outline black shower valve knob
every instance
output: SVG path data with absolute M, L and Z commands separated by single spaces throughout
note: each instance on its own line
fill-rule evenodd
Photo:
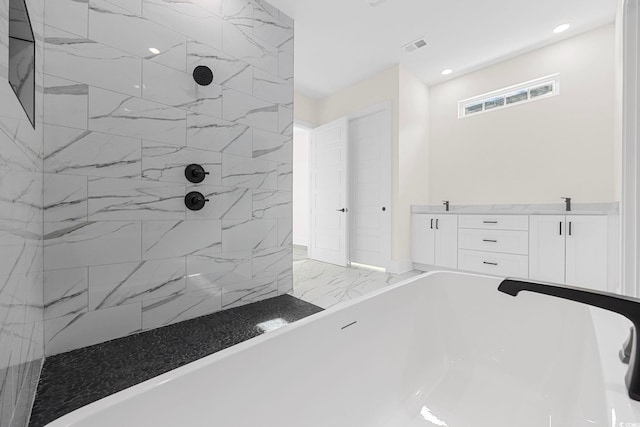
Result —
M 197 211 L 201 210 L 204 206 L 209 201 L 202 193 L 194 191 L 189 193 L 185 196 L 185 204 L 187 208 L 193 211 Z
M 197 164 L 191 164 L 186 167 L 185 172 L 185 176 L 187 180 L 193 183 L 199 183 L 203 181 L 210 172 L 206 172 L 202 166 Z

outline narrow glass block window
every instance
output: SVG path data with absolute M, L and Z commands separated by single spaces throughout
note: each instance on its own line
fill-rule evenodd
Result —
M 529 95 L 527 90 L 522 90 L 512 93 L 506 95 L 506 103 L 507 105 L 519 102 L 528 100 L 529 99 Z
M 554 74 L 548 76 L 532 80 L 462 100 L 458 102 L 458 117 L 462 118 L 480 113 L 498 110 L 516 105 L 520 105 L 554 96 L 559 95 L 559 74 Z
M 489 99 L 484 102 L 484 107 L 485 111 L 488 110 L 494 109 L 505 105 L 505 98 L 503 97 L 494 97 L 496 98 Z
M 476 113 L 483 111 L 483 105 L 484 105 L 481 101 L 480 103 L 474 104 L 469 105 L 465 107 L 465 115 Z
M 533 88 L 530 90 L 531 98 L 533 98 L 543 96 L 552 93 L 554 89 L 554 85 L 553 83 L 549 83 L 544 85 Z

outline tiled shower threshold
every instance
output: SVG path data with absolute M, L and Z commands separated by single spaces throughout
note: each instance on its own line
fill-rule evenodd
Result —
M 221 350 L 262 334 L 265 330 L 257 326 L 273 320 L 292 322 L 322 311 L 322 308 L 288 295 L 277 297 L 123 338 L 49 357 L 45 360 L 30 421 L 29 427 L 41 427 L 62 416 L 90 403 Z

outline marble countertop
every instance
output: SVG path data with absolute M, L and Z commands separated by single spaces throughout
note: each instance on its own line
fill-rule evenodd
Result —
M 457 205 L 452 203 L 450 206 L 450 211 L 446 213 L 443 205 L 411 205 L 411 213 L 463 214 L 480 214 L 503 215 L 530 215 L 534 214 L 547 215 L 562 215 L 566 214 L 575 215 L 617 215 L 619 212 L 619 202 L 612 202 L 608 203 L 572 203 L 572 211 L 566 212 L 564 203 L 546 204 L 507 204 L 485 205 Z

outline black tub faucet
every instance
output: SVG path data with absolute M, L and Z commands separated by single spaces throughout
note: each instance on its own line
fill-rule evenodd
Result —
M 563 197 L 561 198 L 565 200 L 565 205 L 566 209 L 564 209 L 568 212 L 571 211 L 571 198 L 569 197 Z
M 445 206 L 445 210 L 447 213 L 450 209 L 450 202 L 448 200 L 444 200 L 443 203 L 443 205 Z
M 515 297 L 521 291 L 527 291 L 556 297 L 582 303 L 617 313 L 624 316 L 632 322 L 634 326 L 631 342 L 631 351 L 628 370 L 625 379 L 629 397 L 634 400 L 640 401 L 640 353 L 637 348 L 639 338 L 638 333 L 640 329 L 640 300 L 633 298 L 615 294 L 568 286 L 560 286 L 547 283 L 540 283 L 510 279 L 505 279 L 498 287 L 499 291 Z

